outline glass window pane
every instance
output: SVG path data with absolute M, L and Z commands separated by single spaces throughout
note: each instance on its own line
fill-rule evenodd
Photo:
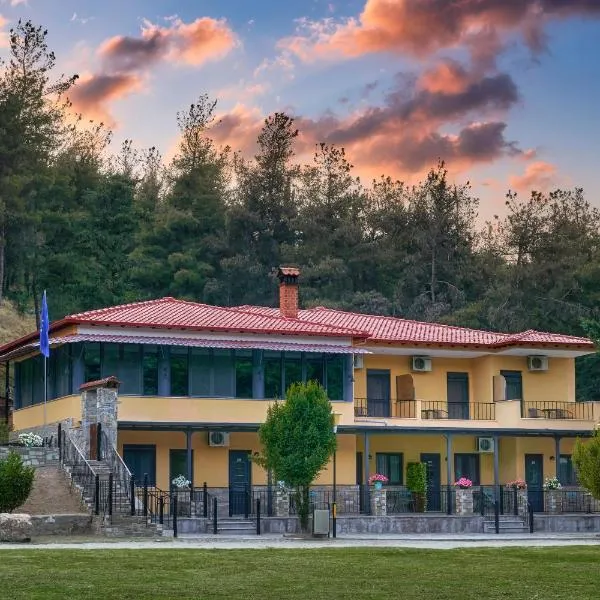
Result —
M 40 354 L 33 359 L 33 396 L 32 400 L 33 404 L 39 404 L 44 402 L 44 363 L 43 358 Z
M 100 343 L 90 342 L 84 343 L 84 378 L 85 382 L 96 381 L 101 378 L 100 351 Z
M 577 485 L 577 480 L 576 475 L 572 461 L 571 455 L 561 455 L 559 465 L 559 480 L 563 486 L 573 486 Z
M 19 384 L 21 400 L 21 406 L 24 407 L 32 405 L 32 388 L 33 382 L 32 378 L 33 372 L 33 362 L 31 358 L 19 363 Z
M 328 397 L 332 400 L 344 400 L 344 382 L 343 378 L 345 357 L 341 356 L 329 356 L 327 359 L 327 389 Z
M 70 393 L 71 371 L 70 366 L 69 349 L 69 345 L 63 345 L 50 354 L 51 361 L 54 356 L 54 367 L 52 371 L 53 375 L 53 397 L 57 398 L 65 396 Z
M 302 382 L 302 369 L 301 354 L 298 352 L 285 352 L 284 357 L 284 383 L 286 391 L 294 383 Z
M 102 361 L 102 378 L 113 376 L 119 377 L 120 349 L 120 344 L 106 343 L 103 344 Z
M 455 481 L 463 477 L 470 479 L 474 485 L 479 485 L 479 455 L 471 454 L 455 454 L 455 458 L 454 462 L 455 470 L 454 479 Z
M 235 394 L 237 398 L 253 398 L 253 369 L 252 350 L 235 350 L 235 371 L 236 383 Z
M 401 485 L 402 483 L 402 454 L 389 454 L 389 474 L 390 484 Z
M 210 349 L 204 348 L 192 348 L 190 358 L 190 373 L 191 385 L 190 396 L 207 397 L 211 395 L 211 353 Z
M 118 377 L 121 382 L 120 389 L 120 393 L 125 394 L 141 394 L 142 390 L 141 351 L 140 345 L 136 344 L 124 344 L 122 351 L 122 358 L 119 364 Z
M 143 351 L 142 365 L 143 373 L 143 395 L 149 395 L 151 396 L 158 395 L 158 346 L 154 345 L 143 345 Z
M 215 397 L 234 397 L 234 368 L 231 350 L 226 350 L 214 349 L 213 354 L 214 382 L 214 393 Z
M 282 398 L 281 379 L 281 363 L 282 357 L 280 352 L 264 352 L 264 376 L 265 398 L 269 399 L 278 398 Z
M 306 356 L 307 373 L 306 374 L 306 381 L 315 381 L 323 386 L 325 382 L 324 377 L 323 359 L 322 355 L 308 354 Z
M 182 347 L 172 346 L 170 349 L 170 372 L 171 396 L 188 396 L 188 347 Z

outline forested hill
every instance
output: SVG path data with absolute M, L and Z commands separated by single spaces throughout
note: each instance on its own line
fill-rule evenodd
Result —
M 0 298 L 8 298 L 20 309 L 35 315 L 42 290 L 48 289 L 51 318 L 96 307 L 168 295 L 216 304 L 274 304 L 276 288 L 270 272 L 284 262 L 302 267 L 302 301 L 305 306 L 320 305 L 505 331 L 535 329 L 582 334 L 582 318 L 596 318 L 600 289 L 600 217 L 580 189 L 558 190 L 548 195 L 532 192 L 530 199 L 507 196 L 506 215 L 480 230 L 477 201 L 467 185 L 451 184 L 442 163 L 434 167 L 421 184 L 410 187 L 385 176 L 366 185 L 355 177 L 351 161 L 342 148 L 324 144 L 317 146 L 312 164 L 299 165 L 294 152 L 298 134 L 292 118 L 280 112 L 267 117 L 257 140 L 257 155 L 249 161 L 230 148 L 219 148 L 210 138 L 216 105 L 205 95 L 176 115 L 181 140 L 176 156 L 167 164 L 155 148 L 137 150 L 133 140 L 111 153 L 110 132 L 102 125 L 81 120 L 72 126 L 67 96 L 77 79 L 57 77 L 44 30 L 25 22 L 11 35 L 10 58 L 0 74 Z M 600 398 L 597 360 L 585 359 L 578 382 L 580 398 Z

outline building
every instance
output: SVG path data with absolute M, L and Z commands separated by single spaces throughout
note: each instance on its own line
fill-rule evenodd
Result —
M 81 385 L 115 375 L 120 382 L 118 414 L 118 450 L 136 477 L 147 473 L 150 483 L 167 490 L 174 477 L 183 473 L 195 486 L 226 487 L 267 484 L 267 474 L 250 459 L 259 449 L 257 431 L 272 400 L 284 397 L 286 386 L 295 381 L 318 380 L 326 388 L 339 420 L 336 472 L 338 486 L 360 485 L 374 472 L 387 474 L 391 485 L 403 485 L 408 461 L 426 462 L 430 489 L 436 490 L 464 475 L 479 485 L 502 484 L 517 478 L 527 479 L 530 489 L 541 489 L 544 477 L 557 475 L 565 485 L 575 484 L 571 456 L 575 437 L 590 435 L 600 417 L 600 403 L 575 401 L 575 357 L 595 352 L 592 342 L 584 338 L 528 331 L 518 334 L 504 334 L 319 308 L 300 310 L 298 304 L 298 269 L 280 268 L 280 308 L 246 306 L 223 308 L 166 298 L 95 310 L 70 316 L 50 324 L 51 353 L 48 365 L 48 403 L 44 404 L 43 364 L 36 332 L 0 347 L 0 362 L 8 362 L 14 370 L 15 388 L 14 429 L 27 430 L 67 419 L 81 420 Z M 331 465 L 321 473 L 316 484 L 327 485 L 334 481 Z M 438 500 L 430 499 L 430 510 L 436 510 Z

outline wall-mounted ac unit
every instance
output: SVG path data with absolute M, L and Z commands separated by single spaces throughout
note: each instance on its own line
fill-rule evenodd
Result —
M 477 440 L 477 452 L 482 453 L 493 453 L 494 451 L 495 441 L 493 437 L 478 437 Z
M 528 371 L 548 371 L 548 356 L 528 356 Z
M 364 356 L 361 354 L 355 354 L 353 357 L 353 361 L 354 369 L 360 369 L 364 368 Z
M 412 370 L 416 372 L 430 372 L 432 369 L 432 362 L 431 358 L 423 356 L 412 356 Z
M 209 446 L 214 447 L 229 447 L 229 433 L 217 431 L 209 431 L 208 436 Z

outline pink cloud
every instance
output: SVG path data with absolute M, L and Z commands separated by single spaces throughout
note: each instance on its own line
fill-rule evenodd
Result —
M 532 191 L 548 192 L 557 182 L 557 171 L 556 166 L 548 162 L 539 160 L 528 164 L 522 175 L 514 175 L 509 178 L 509 183 L 511 188 L 519 192 L 528 194 Z

